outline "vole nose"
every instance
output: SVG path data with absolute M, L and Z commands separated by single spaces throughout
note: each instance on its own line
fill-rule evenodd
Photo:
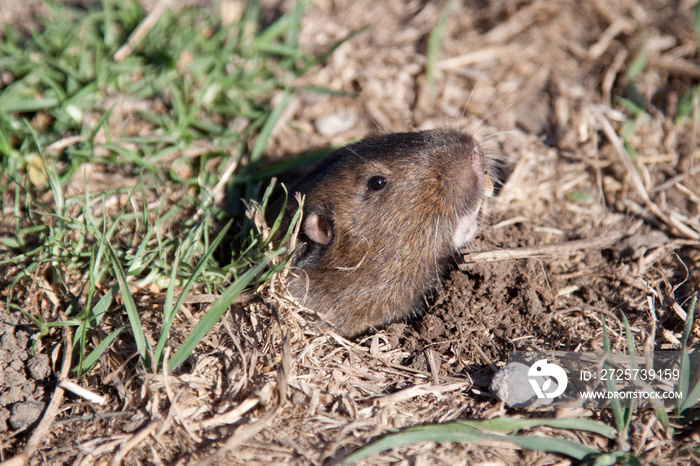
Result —
M 477 173 L 481 173 L 485 172 L 485 162 L 483 152 L 478 143 L 474 142 L 474 146 L 472 152 L 471 162 L 473 170 Z

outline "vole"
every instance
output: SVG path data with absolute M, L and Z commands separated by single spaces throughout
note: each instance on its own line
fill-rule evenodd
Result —
M 316 168 L 291 188 L 305 196 L 299 239 L 301 244 L 292 260 L 292 273 L 288 275 L 286 285 L 290 294 L 304 306 L 314 311 L 340 334 L 349 337 L 383 326 L 418 312 L 425 294 L 435 286 L 457 252 L 473 238 L 477 230 L 482 201 L 494 191 L 486 160 L 480 146 L 471 135 L 457 129 L 439 129 L 419 132 L 395 133 L 372 137 L 334 151 Z M 287 226 L 299 206 L 291 195 L 282 223 Z

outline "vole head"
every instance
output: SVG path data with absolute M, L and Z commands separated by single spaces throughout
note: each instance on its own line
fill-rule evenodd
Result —
M 437 236 L 442 250 L 446 247 L 457 249 L 464 245 L 476 231 L 460 219 L 476 211 L 483 197 L 487 182 L 485 175 L 487 169 L 481 148 L 470 135 L 456 130 L 436 130 L 416 133 L 395 133 L 365 140 L 332 153 L 325 164 L 310 175 L 297 189 L 306 195 L 305 215 L 302 231 L 310 242 L 319 247 L 329 247 L 340 236 L 349 235 L 358 239 L 369 240 L 371 236 L 408 238 L 414 236 L 413 231 L 420 232 L 437 223 L 442 227 Z
M 379 325 L 411 312 L 417 301 L 435 282 L 452 254 L 474 237 L 477 227 L 479 209 L 484 196 L 491 189 L 485 160 L 480 147 L 470 135 L 456 130 L 435 130 L 413 133 L 395 133 L 368 139 L 335 151 L 295 188 L 306 196 L 300 239 L 307 244 L 296 253 L 295 265 L 302 269 L 305 282 L 290 286 L 294 295 L 304 296 L 308 307 L 318 312 L 343 333 L 351 334 L 368 325 Z M 355 308 L 356 316 L 343 315 Z

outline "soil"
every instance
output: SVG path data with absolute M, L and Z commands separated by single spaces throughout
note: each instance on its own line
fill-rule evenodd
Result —
M 426 77 L 428 41 L 445 4 L 420 1 L 319 0 L 310 6 L 301 25 L 301 44 L 322 52 L 329 44 L 366 25 L 371 27 L 340 46 L 324 65 L 301 79 L 299 85 L 323 86 L 355 97 L 299 92 L 275 130 L 268 153 L 270 160 L 378 132 L 451 126 L 474 132 L 488 153 L 499 185 L 479 234 L 427 302 L 425 313 L 349 341 L 318 331 L 302 313 L 279 295 L 274 283 L 262 293 L 265 302 L 236 306 L 198 348 L 196 356 L 168 376 L 143 374 L 130 360 L 134 345 L 122 334 L 95 369 L 78 383 L 109 400 L 101 407 L 71 393 L 65 395 L 59 415 L 29 464 L 157 463 L 186 464 L 204 459 L 215 464 L 330 464 L 392 429 L 456 420 L 531 415 L 504 407 L 487 390 L 495 369 L 504 365 L 509 351 L 530 349 L 594 351 L 602 349 L 602 315 L 606 318 L 614 351 L 627 351 L 620 311 L 629 319 L 637 349 L 678 350 L 688 298 L 700 289 L 700 150 L 698 146 L 700 105 L 696 92 L 689 119 L 675 118 L 689 90 L 700 83 L 700 61 L 692 1 L 628 0 L 617 2 L 559 0 L 474 2 L 451 2 L 431 83 Z M 36 329 L 22 315 L 3 312 L 0 342 L 0 460 L 19 454 L 54 392 L 60 367 L 61 332 L 53 330 L 35 346 Z M 374 455 L 367 464 L 551 464 L 565 461 L 558 455 L 499 446 L 425 442 Z M 700 441 L 692 426 L 670 440 L 651 411 L 638 410 L 631 421 L 629 447 L 645 461 L 672 465 L 698 463 L 687 449 Z M 477 263 L 468 261 L 471 253 L 556 244 L 609 236 L 620 238 L 604 247 L 575 248 L 563 253 Z M 180 342 L 207 309 L 207 304 L 189 304 L 174 324 L 173 346 Z M 525 434 L 556 436 L 604 449 L 608 442 L 589 433 L 543 429 Z M 638 94 L 644 110 L 623 142 L 616 138 L 625 119 L 632 119 L 621 98 L 629 99 Z M 27 309 L 51 308 L 47 295 L 30 286 L 16 298 Z M 609 410 L 580 412 L 578 416 L 612 423 Z M 618 142 L 634 150 L 635 160 L 631 170 L 620 155 Z M 143 296 L 144 320 L 155 314 L 158 306 Z M 700 334 L 696 317 L 688 346 L 698 350 Z M 288 3 L 262 2 L 265 9 L 288 8 Z M 636 76 L 630 71 L 641 56 L 646 63 Z M 156 316 L 148 328 L 156 335 Z

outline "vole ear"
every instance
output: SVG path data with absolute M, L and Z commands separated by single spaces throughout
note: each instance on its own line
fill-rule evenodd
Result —
M 307 237 L 312 241 L 319 244 L 326 245 L 331 241 L 332 235 L 332 228 L 330 219 L 326 216 L 313 211 L 303 220 L 303 230 Z

